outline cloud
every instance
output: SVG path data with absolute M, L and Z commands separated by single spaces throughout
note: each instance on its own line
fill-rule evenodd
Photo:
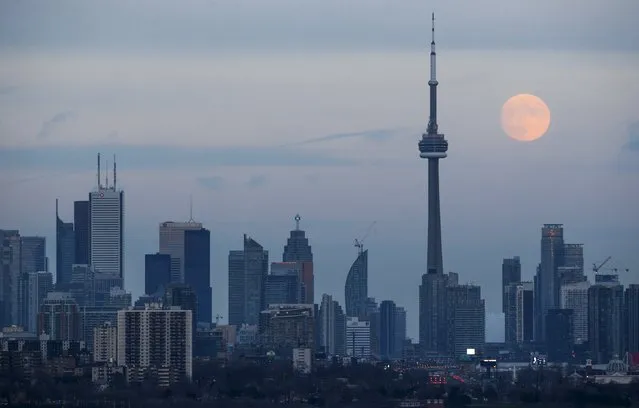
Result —
M 201 177 L 196 180 L 202 186 L 208 189 L 215 190 L 219 190 L 226 186 L 226 182 L 222 177 L 218 176 L 214 176 L 210 177 Z
M 14 85 L 6 85 L 4 86 L 0 86 L 0 95 L 5 95 L 10 94 L 16 92 L 19 88 L 18 86 Z
M 91 169 L 95 168 L 96 153 L 116 154 L 121 169 L 139 169 L 238 166 L 248 167 L 283 166 L 349 166 L 359 164 L 356 160 L 331 156 L 327 152 L 278 147 L 246 147 L 242 146 L 218 147 L 184 147 L 153 145 L 145 146 L 130 146 L 114 143 L 91 146 L 55 146 L 32 148 L 0 148 L 0 170 L 31 169 L 74 171 L 80 169 Z
M 267 180 L 268 179 L 264 176 L 260 175 L 255 175 L 250 177 L 250 179 L 246 182 L 246 186 L 250 188 L 257 188 L 262 186 L 266 184 Z
M 397 128 L 398 129 L 379 129 L 348 133 L 344 133 L 328 135 L 309 139 L 284 145 L 285 146 L 293 146 L 327 142 L 345 139 L 360 138 L 375 141 L 385 141 L 397 135 L 401 129 Z
M 40 139 L 44 139 L 48 138 L 51 134 L 59 125 L 64 123 L 74 118 L 75 116 L 74 112 L 70 111 L 66 111 L 58 113 L 48 120 L 43 122 L 41 129 L 37 136 Z
M 625 150 L 635 151 L 639 152 L 639 121 L 638 121 L 631 124 L 628 128 L 628 142 L 623 146 Z

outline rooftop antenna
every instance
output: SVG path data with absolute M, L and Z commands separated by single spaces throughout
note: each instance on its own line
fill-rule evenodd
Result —
M 296 230 L 300 230 L 300 224 L 301 216 L 298 214 L 295 215 L 294 219 L 296 223 Z
M 106 169 L 105 176 L 105 189 L 107 189 L 109 188 L 108 173 L 108 166 L 109 168 L 108 159 L 106 162 L 107 171 Z
M 56 197 L 56 202 L 55 206 L 56 212 L 56 216 L 57 220 L 59 218 L 58 213 L 58 200 Z
M 101 188 L 101 181 L 100 162 L 100 153 L 98 153 L 97 156 L 97 182 L 98 190 L 102 189 Z
M 116 157 L 114 153 L 113 158 L 113 189 L 115 192 L 116 188 Z
M 193 223 L 194 222 L 193 215 L 193 202 L 192 193 L 190 196 L 190 214 L 189 223 Z

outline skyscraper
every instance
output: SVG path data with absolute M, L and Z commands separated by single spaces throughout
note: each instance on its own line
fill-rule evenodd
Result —
M 301 266 L 301 282 L 303 286 L 303 296 L 302 303 L 310 304 L 314 304 L 314 279 L 313 256 L 312 249 L 305 235 L 305 231 L 300 229 L 300 222 L 301 218 L 299 214 L 295 215 L 296 228 L 290 232 L 290 235 L 285 246 L 282 258 L 283 262 L 298 262 Z
M 176 222 L 168 221 L 160 224 L 159 229 L 159 253 L 163 254 L 167 254 L 171 256 L 171 278 L 172 282 L 177 282 L 184 283 L 185 265 L 184 259 L 185 253 L 185 232 L 189 230 L 198 230 L 202 229 L 202 224 L 193 221 L 185 222 Z
M 268 252 L 256 241 L 245 234 L 243 251 L 229 251 L 229 307 L 229 324 L 234 325 L 249 324 L 254 325 L 258 324 L 261 311 L 265 309 L 264 284 L 268 271 Z
M 56 283 L 62 285 L 70 282 L 72 266 L 75 262 L 76 258 L 75 252 L 76 246 L 76 242 L 74 228 L 74 223 L 64 223 L 59 216 L 58 209 L 58 201 L 56 198 Z
M 396 323 L 395 328 L 395 347 L 394 354 L 395 358 L 400 359 L 403 357 L 404 350 L 404 346 L 407 335 L 406 324 L 407 318 L 406 313 L 406 309 L 403 307 L 396 307 L 396 314 L 395 319 Z
M 75 261 L 72 263 L 79 264 L 89 264 L 89 240 L 90 230 L 89 225 L 90 221 L 89 214 L 89 201 L 74 201 L 74 234 L 75 248 L 74 252 L 75 256 Z
M 546 314 L 549 309 L 555 309 L 559 308 L 560 302 L 560 285 L 561 281 L 558 272 L 558 268 L 563 265 L 564 248 L 563 231 L 563 226 L 560 224 L 544 224 L 541 230 L 541 263 L 538 271 L 536 293 L 536 304 L 537 308 L 535 313 L 537 321 L 535 333 L 535 339 L 542 342 L 546 337 L 545 332 Z
M 320 342 L 319 346 L 323 347 L 324 352 L 330 355 L 337 355 L 341 356 L 345 355 L 345 348 L 346 322 L 343 310 L 337 301 L 333 300 L 331 295 L 323 294 L 319 311 L 320 325 Z
M 386 360 L 393 359 L 396 354 L 396 329 L 397 321 L 396 306 L 394 302 L 390 300 L 385 300 L 380 303 L 380 312 L 379 339 L 380 355 L 381 359 Z
M 18 230 L 0 230 L 0 324 L 3 327 L 18 323 L 18 302 L 19 282 L 21 271 L 21 238 Z
M 562 285 L 561 290 L 561 309 L 572 309 L 572 324 L 573 344 L 582 344 L 588 340 L 588 293 L 590 284 L 587 280 L 579 282 Z
M 18 279 L 17 316 L 18 320 L 14 322 L 28 330 L 30 322 L 29 309 L 29 275 L 35 272 L 48 270 L 46 251 L 46 241 L 44 237 L 32 236 L 30 237 L 24 236 L 20 238 L 20 274 Z
M 301 271 L 297 268 L 302 265 L 298 262 L 273 262 L 271 265 L 271 270 L 270 274 L 266 276 L 264 285 L 265 303 L 267 307 L 271 304 L 298 304 L 302 303 L 302 292 L 303 286 L 301 283 Z
M 443 266 L 441 232 L 439 187 L 439 160 L 447 157 L 448 144 L 443 134 L 439 133 L 437 118 L 437 93 L 436 64 L 434 12 L 432 18 L 432 34 L 430 58 L 430 79 L 428 83 L 430 91 L 430 112 L 427 130 L 418 144 L 421 158 L 428 159 L 428 235 L 427 258 L 427 270 L 422 279 L 422 284 L 420 288 L 420 340 L 425 350 L 444 351 L 446 341 L 445 328 L 447 327 L 445 313 L 445 292 L 446 280 L 443 273 Z
M 521 264 L 519 256 L 516 256 L 512 258 L 507 258 L 503 259 L 502 266 L 502 312 L 506 313 L 506 303 L 505 291 L 507 286 L 512 283 L 516 283 L 521 281 Z
M 184 282 L 194 288 L 197 296 L 198 306 L 198 310 L 196 314 L 197 322 L 212 323 L 212 293 L 210 273 L 210 265 L 211 261 L 210 248 L 210 230 L 203 228 L 197 230 L 186 230 L 184 234 Z
M 594 285 L 590 286 L 588 294 L 588 328 L 589 332 L 588 337 L 592 359 L 596 362 L 601 364 L 606 363 L 611 360 L 614 356 L 622 356 L 623 349 L 624 307 L 624 295 L 623 286 L 616 281 L 596 281 Z
M 151 295 L 156 293 L 161 288 L 166 288 L 169 283 L 171 283 L 171 257 L 167 254 L 155 253 L 157 254 L 145 254 L 145 294 Z
M 473 285 L 453 285 L 446 288 L 447 292 L 446 298 L 447 302 L 448 334 L 449 338 L 448 343 L 448 353 L 454 357 L 458 357 L 466 353 L 467 349 L 472 348 L 479 351 L 483 350 L 485 343 L 485 306 L 484 301 L 481 297 L 481 287 Z
M 99 273 L 114 275 L 124 278 L 124 191 L 116 189 L 116 170 L 114 165 L 113 185 L 108 185 L 108 175 L 106 179 L 106 183 L 103 187 L 100 181 L 99 154 L 98 156 L 98 183 L 97 190 L 89 193 L 89 264 Z
M 44 300 L 48 294 L 53 288 L 53 283 L 52 274 L 48 272 L 41 271 L 37 272 L 32 272 L 28 274 L 28 325 L 24 328 L 33 333 L 39 334 L 41 333 L 36 333 L 38 328 L 37 325 L 37 317 Z
M 70 294 L 61 292 L 49 292 L 43 301 L 38 318 L 38 333 L 45 333 L 49 335 L 52 340 L 73 341 L 79 341 L 81 337 L 81 317 L 77 303 Z
M 368 250 L 364 250 L 361 246 L 358 249 L 358 255 L 356 259 L 353 263 L 348 273 L 345 284 L 345 303 L 346 315 L 349 317 L 357 317 L 361 319 L 365 318 L 367 314 L 368 290 Z
M 639 352 L 639 284 L 631 284 L 626 288 L 625 295 L 625 314 L 624 318 L 625 324 L 625 342 L 628 352 L 633 353 Z

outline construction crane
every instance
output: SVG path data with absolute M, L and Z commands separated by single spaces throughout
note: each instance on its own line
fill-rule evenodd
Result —
M 358 254 L 361 254 L 363 251 L 363 244 L 365 240 L 369 235 L 371 232 L 377 221 L 373 221 L 369 226 L 366 232 L 363 236 L 362 238 L 354 240 L 354 246 L 358 248 Z
M 611 256 L 608 256 L 598 267 L 594 262 L 593 265 L 593 270 L 596 275 L 602 267 L 611 259 Z

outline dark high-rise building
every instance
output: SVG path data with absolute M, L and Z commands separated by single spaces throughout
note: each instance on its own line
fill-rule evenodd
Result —
M 60 219 L 58 211 L 58 201 L 56 198 L 56 283 L 59 285 L 63 285 L 69 283 L 71 279 L 72 266 L 75 262 L 76 258 L 75 252 L 76 246 L 74 227 L 74 223 L 65 223 Z
M 244 247 L 242 251 L 229 251 L 229 258 L 229 324 L 234 325 L 248 324 L 255 325 L 259 323 L 260 312 L 265 309 L 264 283 L 268 274 L 268 252 L 256 241 L 244 234 Z
M 184 279 L 186 284 L 191 286 L 196 292 L 198 303 L 198 308 L 195 321 L 208 323 L 212 323 L 212 293 L 210 273 L 211 256 L 210 253 L 210 231 L 204 228 L 197 230 L 186 230 L 184 233 Z
M 556 309 L 560 307 L 560 285 L 561 281 L 558 268 L 564 265 L 564 249 L 563 228 L 562 224 L 545 224 L 541 230 L 541 263 L 538 270 L 536 293 L 536 322 L 535 339 L 542 342 L 546 337 L 545 324 L 547 311 L 551 309 Z
M 512 258 L 507 258 L 503 259 L 502 266 L 502 312 L 506 314 L 506 303 L 505 292 L 506 288 L 509 284 L 516 283 L 521 281 L 521 264 L 519 256 L 516 256 Z
M 393 359 L 396 355 L 396 341 L 397 319 L 396 306 L 394 302 L 389 300 L 385 300 L 380 303 L 379 314 L 379 338 L 380 358 L 386 360 Z
M 447 334 L 448 336 L 448 354 L 456 358 L 462 355 L 466 354 L 467 349 L 475 349 L 481 353 L 485 345 L 485 305 L 484 301 L 481 297 L 481 287 L 473 285 L 451 285 L 446 288 L 446 299 L 447 303 L 446 316 L 448 320 Z
M 18 323 L 18 301 L 19 285 L 21 274 L 21 238 L 18 230 L 0 230 L 0 325 L 4 327 Z
M 348 317 L 357 317 L 361 319 L 365 318 L 367 313 L 368 291 L 368 250 L 364 250 L 360 245 L 356 260 L 353 263 L 348 273 L 345 284 L 345 312 Z
M 548 356 L 551 362 L 566 362 L 570 361 L 573 348 L 573 309 L 550 309 L 546 315 L 547 336 L 545 340 Z
M 407 317 L 406 315 L 406 311 L 404 307 L 396 307 L 396 315 L 395 319 L 396 323 L 395 334 L 395 352 L 394 354 L 395 358 L 400 359 L 403 357 L 405 344 L 407 335 L 406 324 Z
M 625 335 L 626 339 L 625 342 L 628 352 L 633 353 L 639 352 L 639 284 L 631 284 L 626 288 L 625 295 L 625 299 L 624 303 L 625 307 L 625 315 L 624 319 L 625 323 Z
M 445 351 L 446 335 L 442 331 L 447 326 L 444 312 L 446 279 L 443 273 L 443 264 L 441 234 L 439 182 L 439 160 L 447 157 L 448 144 L 443 134 L 439 133 L 437 118 L 437 90 L 438 82 L 436 78 L 436 59 L 434 29 L 434 12 L 432 18 L 432 34 L 430 58 L 430 79 L 428 83 L 430 91 L 430 111 L 427 129 L 418 144 L 420 157 L 428 160 L 428 234 L 427 257 L 427 270 L 422 279 L 422 284 L 420 288 L 420 340 L 425 350 Z
M 75 247 L 74 251 L 75 259 L 73 263 L 78 264 L 89 264 L 89 232 L 90 228 L 89 223 L 89 201 L 74 201 L 74 237 Z
M 171 257 L 167 254 L 155 253 L 157 254 L 145 254 L 145 294 L 151 295 L 154 294 L 159 290 L 164 290 L 171 281 Z
M 314 279 L 313 256 L 312 249 L 305 235 L 305 231 L 301 230 L 299 225 L 301 218 L 299 214 L 295 216 L 296 226 L 294 230 L 290 231 L 290 235 L 285 246 L 282 258 L 283 262 L 299 262 L 301 265 L 301 282 L 304 289 L 301 303 L 310 304 L 314 304 Z
M 296 226 L 295 230 L 290 231 L 290 235 L 284 248 L 283 257 L 283 262 L 293 262 L 304 261 L 313 262 L 313 255 L 312 250 L 307 238 L 305 236 L 305 231 L 300 229 L 299 225 L 301 218 L 299 214 L 295 216 Z
M 332 299 L 332 295 L 322 294 L 322 302 L 319 309 L 319 328 L 320 332 L 319 336 L 320 340 L 318 344 L 322 349 L 322 351 L 332 356 L 345 356 L 345 348 L 346 322 L 344 312 L 338 302 Z
M 197 315 L 199 309 L 198 304 L 199 301 L 197 297 L 196 290 L 188 284 L 176 283 L 169 283 L 166 287 L 164 292 L 163 303 L 165 307 L 171 307 L 178 306 L 183 310 L 190 310 L 192 313 L 192 329 L 194 334 L 196 331 L 198 318 L 201 322 L 202 320 Z
M 616 281 L 600 281 L 591 286 L 588 290 L 588 339 L 590 346 L 591 357 L 596 363 L 603 364 L 608 362 L 615 356 L 622 356 L 624 335 L 623 336 L 624 320 L 624 295 L 623 286 Z
M 48 271 L 46 252 L 46 241 L 44 237 L 30 236 L 32 237 L 24 236 L 20 238 L 20 273 L 18 281 L 17 306 L 18 319 L 16 323 L 24 328 L 28 328 L 31 320 L 29 314 L 29 274 L 37 272 Z
M 283 274 L 279 275 L 270 273 L 265 279 L 264 288 L 265 306 L 280 304 L 300 304 L 300 289 L 299 278 L 297 274 Z
M 583 244 L 564 244 L 563 255 L 563 264 L 557 268 L 560 281 L 560 285 L 572 284 L 586 281 L 586 277 L 584 273 Z

